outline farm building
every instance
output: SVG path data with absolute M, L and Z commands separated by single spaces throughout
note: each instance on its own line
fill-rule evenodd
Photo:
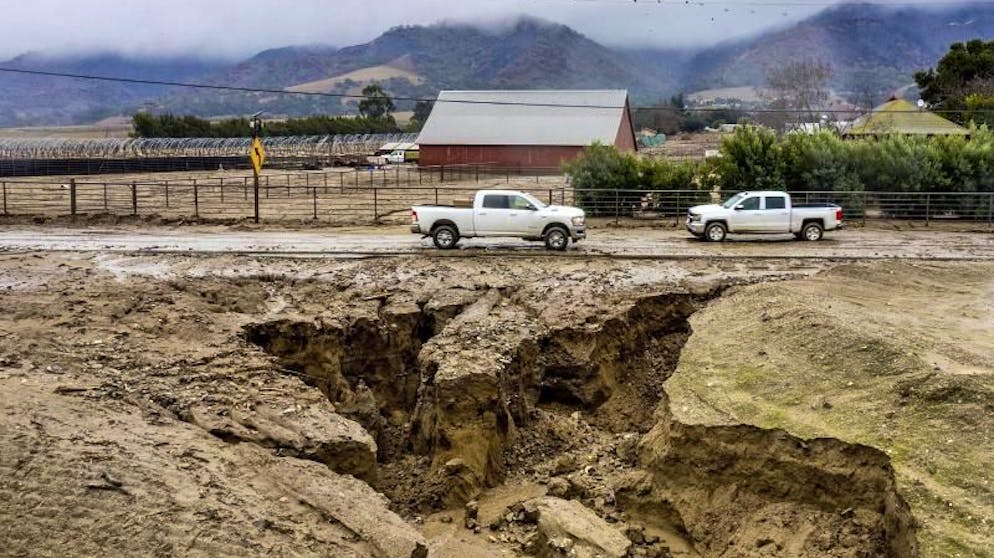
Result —
M 425 166 L 454 165 L 482 165 L 514 169 L 558 169 L 563 162 L 579 155 L 583 148 L 595 142 L 612 145 L 623 151 L 637 150 L 630 114 L 627 90 L 599 90 L 579 91 L 571 90 L 495 91 L 442 91 L 417 141 L 420 146 L 420 165 Z
M 903 99 L 893 99 L 874 109 L 872 113 L 856 120 L 850 129 L 843 134 L 850 137 L 857 137 L 878 136 L 890 134 L 919 135 L 931 136 L 936 135 L 969 135 L 969 130 L 950 121 L 938 115 L 922 109 Z

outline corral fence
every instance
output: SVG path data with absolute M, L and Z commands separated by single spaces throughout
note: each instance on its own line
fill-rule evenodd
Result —
M 55 181 L 49 179 L 0 181 L 0 212 L 5 216 L 81 216 L 104 215 L 159 217 L 166 219 L 233 220 L 258 218 L 265 221 L 313 221 L 332 224 L 362 224 L 407 216 L 410 206 L 418 204 L 448 204 L 461 199 L 469 199 L 479 189 L 510 189 L 527 191 L 546 203 L 579 205 L 593 218 L 668 221 L 679 226 L 691 206 L 717 202 L 728 195 L 696 190 L 648 190 L 574 189 L 556 169 L 522 170 L 467 165 L 424 168 L 409 166 L 366 169 L 334 169 L 320 172 L 268 173 L 260 178 L 258 211 L 254 205 L 255 191 L 251 176 L 208 176 L 163 180 L 109 181 L 71 178 Z M 896 192 L 791 192 L 795 203 L 833 203 L 843 206 L 846 221 L 893 219 L 922 221 L 926 224 L 943 221 L 994 223 L 994 193 Z
M 842 206 L 845 220 L 858 221 L 895 219 L 922 221 L 926 223 L 946 221 L 982 222 L 990 224 L 994 221 L 994 192 L 951 193 L 947 192 L 873 192 L 795 191 L 790 193 L 794 204 L 831 203 Z M 671 220 L 679 224 L 685 219 L 689 208 L 696 205 L 719 203 L 731 195 L 698 190 L 641 190 L 577 189 L 574 197 L 576 204 L 585 210 L 590 217 Z
M 478 189 L 510 188 L 529 192 L 546 203 L 573 204 L 573 194 L 562 175 L 550 169 L 502 169 L 480 166 L 458 166 L 430 167 L 398 166 L 391 168 L 355 169 L 335 169 L 321 172 L 267 173 L 260 177 L 257 210 L 253 179 L 249 176 L 228 177 L 224 176 L 158 180 L 110 181 L 70 178 L 63 180 L 0 180 L 1 211 L 4 216 L 83 216 L 106 215 L 156 217 L 167 219 L 228 220 L 258 219 L 268 221 L 316 221 L 334 224 L 355 224 L 376 222 L 392 217 L 407 216 L 413 204 L 448 204 L 461 199 L 470 199 Z

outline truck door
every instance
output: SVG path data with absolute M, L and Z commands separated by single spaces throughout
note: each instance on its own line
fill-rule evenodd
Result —
M 734 212 L 729 218 L 729 232 L 751 232 L 759 229 L 763 211 L 761 209 L 761 197 L 756 195 L 747 197 L 740 202 L 733 208 Z
M 786 233 L 790 231 L 790 211 L 787 207 L 785 196 L 764 196 L 761 222 L 762 232 Z
M 474 211 L 475 227 L 478 235 L 498 235 L 503 234 L 507 231 L 509 208 L 509 196 L 502 194 L 485 194 L 481 206 Z
M 542 225 L 541 221 L 536 214 L 538 208 L 532 205 L 532 203 L 522 196 L 513 195 L 509 197 L 509 207 L 506 231 L 510 234 L 516 234 L 522 236 L 530 236 L 540 234 Z

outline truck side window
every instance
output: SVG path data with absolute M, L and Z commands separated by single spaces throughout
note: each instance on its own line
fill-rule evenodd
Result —
M 520 196 L 509 196 L 510 200 L 509 207 L 510 209 L 519 210 L 529 210 L 534 209 L 530 202 L 524 198 Z
M 757 195 L 746 199 L 740 204 L 743 210 L 759 210 L 759 205 L 760 199 Z
M 765 209 L 769 210 L 778 209 L 785 209 L 786 206 L 784 197 L 765 197 Z
M 483 208 L 498 209 L 508 209 L 508 196 L 504 195 L 484 195 Z

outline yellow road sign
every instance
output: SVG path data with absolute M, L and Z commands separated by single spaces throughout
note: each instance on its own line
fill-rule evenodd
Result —
M 260 173 L 265 160 L 266 154 L 262 142 L 260 138 L 254 138 L 251 148 L 250 157 L 254 170 L 256 174 Z

